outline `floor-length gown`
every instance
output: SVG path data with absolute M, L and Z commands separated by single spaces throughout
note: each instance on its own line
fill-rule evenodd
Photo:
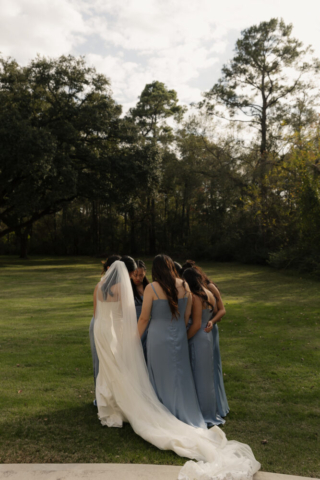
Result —
M 148 331 L 149 323 L 141 338 L 142 348 L 143 346 L 143 351 L 146 363 L 147 363 L 147 339 Z M 134 298 L 135 302 L 135 305 L 137 320 L 138 321 L 141 314 L 143 298 L 144 297 L 140 295 L 140 299 L 136 298 L 137 297 Z
M 224 424 L 225 422 L 218 413 L 217 403 L 215 390 L 214 375 L 213 342 L 213 335 L 204 331 L 208 322 L 212 316 L 212 311 L 208 308 L 202 310 L 201 328 L 196 333 L 189 341 L 189 346 L 190 360 L 197 394 L 201 412 L 208 427 Z
M 214 376 L 214 380 L 215 390 L 218 410 L 220 417 L 225 417 L 229 412 L 229 407 L 225 390 L 223 376 L 221 357 L 220 353 L 219 340 L 219 332 L 218 325 L 214 324 L 212 332 L 213 340 L 213 356 Z
M 152 283 L 151 285 L 158 299 L 153 301 L 147 341 L 147 346 L 148 368 L 150 380 L 161 403 L 166 406 L 171 413 L 177 418 L 186 423 L 193 426 L 207 428 L 201 413 L 193 379 L 189 357 L 187 336 L 184 315 L 187 304 L 187 297 L 178 299 L 179 316 L 177 319 L 173 318 L 167 299 L 159 299 Z

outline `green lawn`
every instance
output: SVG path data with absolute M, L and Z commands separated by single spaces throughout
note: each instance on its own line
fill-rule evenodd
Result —
M 110 429 L 100 426 L 92 401 L 94 397 L 91 358 L 88 329 L 92 313 L 92 291 L 99 278 L 101 266 L 99 260 L 88 258 L 36 258 L 25 262 L 6 257 L 0 257 L 0 310 L 1 314 L 0 369 L 0 463 L 90 462 L 183 464 L 184 460 L 173 453 L 160 451 L 134 434 L 129 424 L 122 429 Z M 320 347 L 319 335 L 320 315 L 320 282 L 283 274 L 265 267 L 207 263 L 201 265 L 219 285 L 226 305 L 227 315 L 220 324 L 220 342 L 227 394 L 231 411 L 223 428 L 229 438 L 249 443 L 265 471 L 316 477 L 320 477 L 319 459 L 320 413 L 319 387 Z

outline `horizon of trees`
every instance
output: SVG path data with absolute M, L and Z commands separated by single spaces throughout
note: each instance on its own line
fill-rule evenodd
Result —
M 84 59 L 64 56 L 57 59 L 37 58 L 24 68 L 10 59 L 0 58 L 0 254 L 18 254 L 25 259 L 27 254 L 100 255 L 121 252 L 133 255 L 153 255 L 161 250 L 178 258 L 233 260 L 255 263 L 269 263 L 278 268 L 297 267 L 303 271 L 313 271 L 320 274 L 320 175 L 319 60 L 312 58 L 312 49 L 291 36 L 293 27 L 276 18 L 244 30 L 236 44 L 233 58 L 223 67 L 221 79 L 203 96 L 203 101 L 188 111 L 179 104 L 177 93 L 158 81 L 146 85 L 135 107 L 122 117 L 122 107 L 113 100 L 108 79 L 87 66 Z M 168 119 L 173 119 L 175 127 L 169 126 Z

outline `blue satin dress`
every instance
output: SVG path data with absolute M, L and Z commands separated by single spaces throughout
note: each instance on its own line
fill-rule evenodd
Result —
M 191 366 L 197 394 L 201 411 L 204 419 L 208 427 L 215 425 L 220 425 L 226 422 L 219 416 L 215 391 L 214 374 L 213 341 L 213 335 L 204 331 L 208 322 L 212 316 L 212 312 L 209 308 L 202 311 L 202 320 L 200 329 L 189 341 L 189 350 Z
M 178 299 L 178 306 L 180 314 L 178 319 L 172 318 L 172 314 L 167 299 L 159 299 L 156 292 L 158 300 L 153 301 L 151 316 L 147 339 L 147 352 L 149 377 L 155 391 L 161 403 L 178 419 L 192 426 L 203 428 L 208 428 L 201 413 L 193 379 L 189 357 L 188 344 L 184 315 L 187 304 L 187 298 Z M 153 285 L 151 285 L 155 292 Z
M 229 407 L 225 390 L 223 378 L 222 366 L 220 353 L 219 342 L 219 330 L 217 324 L 214 324 L 212 332 L 213 340 L 213 354 L 214 376 L 214 380 L 218 411 L 221 417 L 225 417 L 229 412 Z
M 149 324 L 148 325 L 146 329 L 141 338 L 142 345 L 145 359 L 145 360 L 147 364 L 147 339 Z M 143 296 L 140 296 L 140 300 L 135 297 L 135 306 L 136 310 L 137 320 L 138 321 L 141 314 L 143 300 Z

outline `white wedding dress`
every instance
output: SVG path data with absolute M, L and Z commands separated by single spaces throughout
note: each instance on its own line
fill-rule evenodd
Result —
M 137 327 L 136 315 L 133 294 L 128 272 L 124 263 L 116 260 L 101 281 L 97 291 L 94 336 L 100 364 L 96 388 L 96 395 L 99 418 L 102 424 L 111 427 L 121 427 L 124 422 L 129 422 L 136 433 L 146 440 L 162 450 L 172 450 L 180 456 L 198 461 L 188 461 L 182 468 L 179 474 L 178 480 L 250 480 L 260 467 L 249 446 L 235 441 L 227 441 L 225 434 L 216 426 L 208 430 L 192 427 L 176 419 L 159 401 L 150 382 Z

